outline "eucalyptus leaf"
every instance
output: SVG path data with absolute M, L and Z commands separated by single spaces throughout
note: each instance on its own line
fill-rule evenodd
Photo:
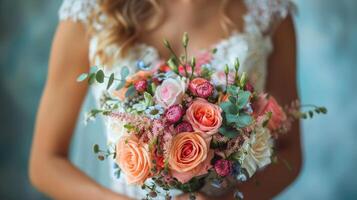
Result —
M 134 86 L 132 86 L 134 85 L 130 86 L 126 92 L 125 97 L 129 97 L 134 95 L 136 91 Z
M 98 70 L 96 74 L 96 77 L 95 77 L 97 81 L 97 82 L 102 83 L 104 82 L 104 74 L 103 70 Z
M 219 132 L 225 136 L 229 138 L 234 138 L 238 136 L 239 134 L 239 132 L 235 129 L 228 127 L 223 126 L 219 128 Z
M 248 126 L 252 123 L 253 119 L 250 115 L 246 114 L 243 114 L 239 116 L 237 122 L 236 121 L 236 126 L 240 128 L 244 128 Z
M 94 83 L 95 81 L 96 74 L 94 73 L 92 74 L 90 74 L 88 78 L 88 82 L 90 85 Z
M 85 80 L 88 76 L 88 74 L 87 73 L 83 73 L 77 77 L 77 82 L 81 82 Z
M 237 108 L 235 105 L 228 101 L 226 102 L 224 102 L 220 104 L 220 106 L 225 113 L 236 114 L 237 114 L 239 110 Z
M 128 67 L 126 66 L 124 66 L 121 70 L 121 79 L 124 80 L 125 80 L 127 76 L 128 76 L 130 72 Z
M 124 81 L 122 79 L 116 88 L 118 90 L 124 87 L 126 82 Z
M 237 98 L 233 96 L 229 96 L 228 98 L 231 103 L 235 105 L 237 101 Z
M 237 96 L 238 94 L 239 88 L 235 86 L 232 85 L 228 86 L 227 91 L 227 92 L 233 96 Z
M 112 73 L 109 78 L 107 86 L 107 90 L 110 88 L 114 81 L 115 76 L 114 73 Z
M 249 91 L 239 91 L 238 93 L 238 97 L 237 104 L 236 104 L 239 109 L 242 109 L 243 108 L 248 104 L 251 94 Z
M 228 124 L 237 123 L 239 120 L 239 116 L 238 115 L 230 114 L 226 114 L 225 117 L 226 117 L 226 121 Z
M 96 66 L 91 66 L 90 69 L 90 74 L 96 73 L 98 71 L 98 67 Z

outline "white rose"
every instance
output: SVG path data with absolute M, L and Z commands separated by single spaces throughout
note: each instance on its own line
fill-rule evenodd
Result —
M 117 143 L 120 137 L 126 134 L 127 134 L 127 129 L 123 126 L 127 123 L 125 121 L 121 121 L 117 119 L 109 117 L 108 122 L 107 120 L 107 125 L 108 139 L 109 143 Z
M 169 78 L 165 80 L 164 80 L 161 85 L 158 86 L 155 92 L 154 98 L 155 98 L 156 103 L 165 108 L 169 107 L 176 104 L 180 104 L 182 101 L 186 88 L 186 84 L 185 79 L 175 78 Z
M 250 138 L 245 141 L 241 149 L 242 153 L 241 155 L 244 155 L 242 161 L 242 167 L 246 169 L 249 175 L 249 177 L 253 176 L 256 171 L 270 164 L 271 162 L 271 158 L 273 151 L 273 140 L 270 133 L 269 129 L 262 127 L 258 127 L 255 132 L 256 133 L 251 134 Z

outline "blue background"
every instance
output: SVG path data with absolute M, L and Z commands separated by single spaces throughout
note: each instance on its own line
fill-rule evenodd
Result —
M 357 28 L 356 24 L 357 18 L 357 0 L 296 0 L 299 10 L 296 20 L 299 48 L 299 66 L 298 70 L 299 90 L 303 102 L 315 103 L 327 106 L 329 110 L 329 115 L 303 122 L 302 138 L 304 155 L 304 163 L 302 173 L 295 183 L 276 199 L 357 199 L 357 193 L 357 131 L 357 77 Z M 61 1 L 36 0 L 38 1 L 2 0 L 0 4 L 0 106 L 0 199 L 46 199 L 30 186 L 27 173 L 29 153 L 36 111 L 46 77 L 48 57 L 52 38 L 58 20 L 56 14 Z M 98 163 L 90 153 L 92 145 L 97 138 L 101 138 L 101 121 L 89 126 L 78 125 L 73 145 L 77 149 L 83 150 L 73 152 L 71 159 L 85 171 L 105 185 L 106 181 L 105 171 L 106 163 Z M 93 106 L 93 99 L 87 98 L 83 110 Z M 86 140 L 80 138 L 90 138 Z

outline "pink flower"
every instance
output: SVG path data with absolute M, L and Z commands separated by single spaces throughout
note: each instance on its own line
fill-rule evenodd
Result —
M 202 98 L 207 98 L 212 95 L 213 91 L 213 85 L 207 81 L 207 82 L 201 84 L 197 86 L 196 91 L 197 96 L 201 97 Z
M 178 179 L 181 183 L 185 183 L 195 176 L 199 176 L 207 173 L 209 168 L 211 167 L 210 162 L 213 157 L 213 152 L 209 148 L 209 144 L 199 133 L 195 132 L 184 132 L 174 136 L 169 152 L 168 161 L 172 176 Z
M 224 177 L 230 174 L 232 169 L 232 164 L 231 162 L 227 160 L 222 159 L 220 160 L 219 160 L 215 163 L 214 168 L 218 175 Z
M 180 104 L 182 101 L 186 88 L 186 84 L 184 80 L 178 78 L 176 79 L 172 78 L 168 78 L 162 82 L 162 84 L 157 87 L 154 97 L 156 102 L 163 107 L 166 108 L 176 104 Z
M 214 134 L 217 133 L 222 123 L 222 118 L 221 113 L 222 111 L 220 107 L 214 104 L 210 103 L 207 100 L 200 98 L 195 99 L 193 102 L 188 109 L 187 108 L 186 115 L 187 121 L 191 124 L 195 131 L 201 132 L 204 136 L 209 136 Z
M 170 107 L 169 107 L 166 112 L 165 115 L 166 120 L 170 123 L 172 124 L 178 122 L 180 120 L 184 113 L 184 109 L 179 105 L 174 105 Z
M 176 126 L 175 131 L 176 129 L 176 133 L 187 132 L 192 132 L 194 131 L 192 125 L 189 123 L 185 121 L 182 122 Z
M 266 94 L 263 94 L 259 95 L 258 99 L 254 104 L 254 114 L 256 118 L 257 118 L 269 112 L 273 113 L 268 123 L 268 128 L 273 131 L 278 129 L 278 127 L 279 129 L 285 120 L 286 122 L 287 117 L 285 113 L 278 103 L 277 102 L 275 98 L 271 96 L 267 96 Z
M 147 87 L 147 81 L 145 80 L 139 80 L 141 81 L 137 81 L 134 85 L 134 86 L 136 90 L 137 91 L 141 93 L 145 91 L 146 91 Z
M 192 80 L 191 80 L 188 87 L 189 87 L 190 92 L 194 95 L 197 96 L 196 90 L 198 86 L 204 83 L 208 82 L 206 79 L 202 78 L 196 78 Z

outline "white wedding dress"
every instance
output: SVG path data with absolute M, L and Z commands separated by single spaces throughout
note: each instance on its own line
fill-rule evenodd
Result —
M 240 70 L 248 73 L 253 84 L 258 91 L 264 90 L 267 73 L 267 62 L 269 55 L 273 50 L 271 37 L 274 27 L 291 12 L 294 7 L 290 0 L 244 0 L 246 6 L 248 11 L 243 17 L 245 22 L 244 31 L 240 32 L 234 32 L 228 37 L 211 46 L 218 49 L 217 53 L 214 55 L 212 65 L 220 70 L 225 64 L 233 65 L 235 58 L 239 58 L 241 65 Z M 119 77 L 121 65 L 130 67 L 131 74 L 136 71 L 136 61 L 140 58 L 146 63 L 152 63 L 159 62 L 160 59 L 157 50 L 153 47 L 142 43 L 134 46 L 129 52 L 126 57 L 116 60 L 114 67 L 105 69 L 109 72 L 116 72 Z M 98 4 L 96 0 L 64 0 L 59 11 L 60 20 L 69 20 L 82 23 L 88 25 L 89 16 L 94 9 L 98 9 Z M 140 187 L 127 184 L 123 175 L 118 179 L 114 176 L 114 172 L 112 168 L 107 173 L 112 173 L 111 188 L 115 191 L 133 198 L 138 199 L 144 198 L 146 193 Z M 91 65 L 101 66 L 105 66 L 105 63 L 101 63 L 100 59 L 94 57 L 97 46 L 97 39 L 95 35 L 90 40 L 89 50 L 91 59 L 96 61 Z M 102 94 L 105 89 L 104 85 L 94 85 L 89 92 L 93 93 L 98 105 Z M 102 132 L 106 132 L 108 137 L 108 143 L 112 143 L 113 138 L 108 124 L 107 128 Z M 107 49 L 109 51 L 114 49 Z M 120 48 L 119 46 L 114 48 Z

